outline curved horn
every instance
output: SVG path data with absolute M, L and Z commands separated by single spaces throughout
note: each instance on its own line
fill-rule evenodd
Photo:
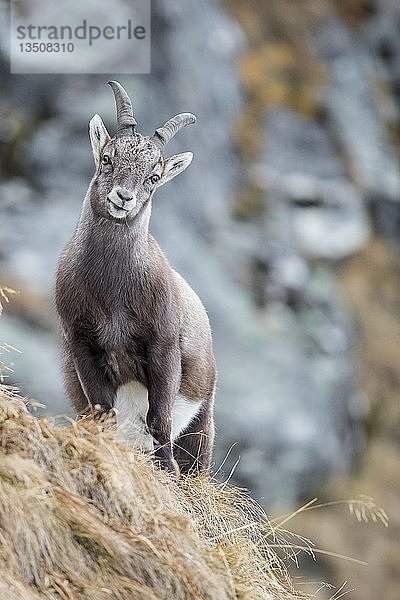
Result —
M 133 135 L 137 123 L 134 117 L 131 101 L 126 91 L 121 84 L 116 81 L 109 81 L 108 83 L 111 87 L 114 95 L 117 117 L 117 131 L 116 135 L 117 137 Z
M 196 122 L 196 116 L 190 113 L 182 113 L 175 116 L 170 119 L 161 127 L 156 130 L 152 138 L 154 142 L 158 145 L 160 149 L 168 143 L 175 135 L 178 132 L 184 127 L 188 125 Z

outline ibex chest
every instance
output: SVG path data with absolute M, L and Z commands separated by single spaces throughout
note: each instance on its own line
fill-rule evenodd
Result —
M 144 326 L 140 322 L 138 318 L 121 311 L 118 313 L 101 318 L 96 325 L 96 339 L 100 349 L 104 355 L 105 362 L 112 370 L 117 380 L 121 383 L 136 378 L 142 381 L 145 379 L 146 345 L 144 341 L 143 330 Z
M 95 328 L 95 332 L 99 345 L 106 350 L 114 350 L 124 346 L 130 338 L 132 331 L 132 324 L 124 311 L 120 310 L 116 310 L 115 312 L 100 314 L 96 320 Z

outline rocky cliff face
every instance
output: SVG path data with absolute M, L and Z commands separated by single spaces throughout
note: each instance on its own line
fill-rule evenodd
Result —
M 360 421 L 366 412 L 354 376 L 355 325 L 345 305 L 336 278 L 338 267 L 364 246 L 372 228 L 379 225 L 388 234 L 395 234 L 399 183 L 396 153 L 386 124 L 396 105 L 388 93 L 383 115 L 375 95 L 376 83 L 395 81 L 395 69 L 379 59 L 377 70 L 372 50 L 381 43 L 371 23 L 364 33 L 354 36 L 342 18 L 332 12 L 330 3 L 306 3 L 308 8 L 292 7 L 295 23 L 288 22 L 280 2 L 258 3 L 254 13 L 237 1 L 228 2 L 229 11 L 215 0 L 177 2 L 158 0 L 153 5 L 153 74 L 121 79 L 132 95 L 141 130 L 148 133 L 177 111 L 191 110 L 199 121 L 171 143 L 170 152 L 192 150 L 196 157 L 188 172 L 160 191 L 154 202 L 152 229 L 171 261 L 201 295 L 212 321 L 219 371 L 217 410 L 217 466 L 232 444 L 236 444 L 224 468 L 228 472 L 240 453 L 241 459 L 235 473 L 236 481 L 249 487 L 269 504 L 291 504 L 331 473 L 346 471 L 364 442 Z M 1 60 L 3 90 L 0 103 L 1 233 L 0 265 L 3 280 L 22 290 L 19 299 L 2 319 L 0 336 L 22 350 L 22 355 L 12 354 L 15 370 L 12 380 L 21 385 L 23 393 L 40 397 L 52 414 L 68 411 L 62 387 L 53 310 L 42 308 L 51 294 L 58 254 L 72 232 L 92 170 L 86 123 L 95 111 L 102 115 L 112 131 L 114 119 L 112 98 L 102 76 L 9 76 L 5 55 Z M 392 29 L 384 26 L 393 7 L 382 1 L 373 17 L 397 52 Z M 367 205 L 374 205 L 373 221 Z

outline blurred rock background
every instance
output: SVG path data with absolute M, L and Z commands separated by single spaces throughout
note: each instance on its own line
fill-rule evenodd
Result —
M 369 568 L 325 557 L 315 565 L 303 563 L 304 572 L 339 586 L 347 579 L 354 600 L 397 599 L 400 591 L 399 428 L 400 267 L 398 242 L 400 229 L 399 113 L 400 109 L 400 4 L 395 0 L 255 0 L 251 2 L 206 0 L 154 0 L 152 12 L 152 75 L 119 78 L 131 93 L 141 131 L 150 133 L 171 115 L 188 109 L 198 116 L 197 125 L 184 131 L 170 145 L 170 153 L 191 149 L 196 157 L 189 171 L 159 191 L 154 203 L 152 229 L 170 259 L 203 298 L 213 326 L 219 371 L 216 466 L 229 454 L 218 476 L 225 477 L 241 456 L 233 476 L 236 483 L 247 486 L 270 513 L 281 514 L 316 495 L 323 501 L 341 500 L 365 492 L 386 508 L 391 520 L 390 529 L 353 523 L 341 507 L 304 513 L 289 524 L 325 549 L 369 561 Z M 97 111 L 114 131 L 114 104 L 104 76 L 10 75 L 6 45 L 0 52 L 0 283 L 18 290 L 0 320 L 0 339 L 20 349 L 2 358 L 15 370 L 7 380 L 46 404 L 48 414 L 71 413 L 63 392 L 52 291 L 58 254 L 71 235 L 93 168 L 87 132 L 88 119 Z M 0 36 L 5 39 L 8 23 L 7 2 L 0 2 Z M 322 590 L 317 596 L 322 599 L 332 594 Z

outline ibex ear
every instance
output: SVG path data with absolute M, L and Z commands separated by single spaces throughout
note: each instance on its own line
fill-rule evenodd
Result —
M 184 171 L 190 164 L 193 158 L 193 153 L 189 152 L 178 154 L 163 160 L 163 171 L 160 179 L 158 183 L 157 182 L 157 187 L 161 186 L 169 181 L 177 175 Z
M 100 116 L 97 114 L 91 118 L 89 125 L 89 131 L 90 139 L 96 167 L 99 165 L 100 160 L 101 152 L 105 145 L 110 139 L 110 136 Z

